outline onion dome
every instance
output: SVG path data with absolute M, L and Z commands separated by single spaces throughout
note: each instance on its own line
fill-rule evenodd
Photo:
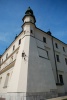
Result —
M 27 16 L 32 16 L 33 17 L 35 22 L 36 22 L 35 15 L 34 17 L 33 11 L 29 6 L 25 13 L 25 15 L 22 20 L 24 21 L 24 18 Z

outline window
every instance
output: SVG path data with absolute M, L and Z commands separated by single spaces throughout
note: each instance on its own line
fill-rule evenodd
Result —
M 6 88 L 8 84 L 9 78 L 10 73 L 8 73 L 5 80 L 4 87 L 5 88 Z
M 46 42 L 46 38 L 44 37 L 43 37 L 43 42 L 47 43 Z
M 67 58 L 65 58 L 66 66 L 67 64 Z
M 21 43 L 21 38 L 19 41 L 19 46 Z
M 18 51 L 15 53 L 18 54 Z
M 0 85 L 1 83 L 2 77 L 0 77 Z
M 32 22 L 32 20 L 29 21 Z
M 11 62 L 13 62 L 13 55 L 11 58 Z
M 8 52 L 6 55 L 6 60 L 8 56 Z
M 15 49 L 15 44 L 13 47 L 13 52 Z
M 65 48 L 63 46 L 63 50 L 65 53 Z
M 56 42 L 55 44 L 56 48 L 58 48 L 58 44 Z
M 24 35 L 26 32 L 27 31 L 24 31 Z
M 63 76 L 61 75 L 59 75 L 59 82 L 62 83 L 63 83 Z
M 33 30 L 30 30 L 31 33 L 33 33 Z
M 3 64 L 3 60 L 2 58 L 2 62 Z
M 59 55 L 56 55 L 57 62 L 60 62 L 59 57 Z
M 49 54 L 47 50 L 46 53 L 47 51 L 47 56 L 49 60 Z

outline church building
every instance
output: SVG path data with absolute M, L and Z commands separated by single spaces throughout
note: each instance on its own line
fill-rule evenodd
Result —
M 19 35 L 15 37 L 15 39 L 2 55 L 0 55 L 0 99 L 3 100 L 47 100 L 48 98 L 52 98 L 60 96 L 65 95 L 67 94 L 67 44 L 64 43 L 60 40 L 54 37 L 50 31 L 46 32 L 38 28 L 37 27 L 35 24 L 36 23 L 36 19 L 34 15 L 33 10 L 29 7 L 28 7 L 22 20 L 23 20 L 22 30 Z

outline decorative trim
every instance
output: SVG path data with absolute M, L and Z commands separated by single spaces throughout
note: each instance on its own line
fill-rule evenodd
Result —
M 33 15 L 25 15 L 22 20 L 23 21 L 25 20 L 23 19 L 27 16 L 29 16 L 33 17 L 35 22 L 36 22 L 35 16 Z
M 67 57 L 67 55 L 63 54 L 63 55 Z
M 58 73 L 57 63 L 56 60 L 54 47 L 53 38 L 52 36 L 52 45 L 54 54 L 53 52 L 54 56 L 54 58 L 56 70 L 57 82 L 59 82 Z
M 36 47 L 40 49 L 41 49 L 47 52 L 46 50 L 38 46 Z
M 67 44 L 63 42 L 57 38 L 51 35 L 47 34 L 48 33 L 44 31 L 39 28 L 36 27 L 36 29 L 37 29 L 48 35 L 53 38 L 59 41 L 67 46 Z
M 0 66 L 2 66 L 13 54 L 20 48 L 18 47 L 14 52 L 10 54 L 8 58 L 4 61 L 3 62 Z
M 36 100 L 34 99 L 39 100 L 43 100 L 57 97 L 58 96 L 57 91 L 58 90 L 51 90 L 48 92 L 49 91 L 45 92 L 21 92 L 9 93 L 8 91 L 8 95 L 11 97 L 9 99 L 11 100 L 16 99 L 14 100 L 18 100 L 18 95 L 19 93 L 19 97 L 22 99 L 25 98 L 31 100 Z M 21 94 L 21 95 L 20 96 L 20 94 Z M 6 96 L 5 95 L 5 97 L 6 97 Z
M 30 22 L 25 22 L 21 27 L 25 26 L 24 25 L 29 23 L 34 25 L 35 27 L 35 24 L 29 21 Z
M 49 60 L 51 59 L 49 59 L 39 55 L 39 57 Z
M 61 86 L 65 84 L 63 83 L 56 83 L 57 86 Z
M 57 39 L 59 41 L 67 46 L 67 44 L 58 39 L 51 35 L 47 34 L 48 33 L 40 29 L 35 26 L 35 28 L 39 30 L 53 38 Z M 9 45 L 10 46 L 6 49 L 8 50 L 9 47 L 13 44 L 15 40 Z M 18 38 L 20 34 L 21 35 L 23 31 L 21 31 L 19 35 L 17 36 Z M 5 52 L 1 55 L 3 56 L 5 53 Z
M 44 45 L 45 48 L 50 50 L 51 48 L 47 46 Z
M 61 54 L 61 52 L 56 50 L 54 50 L 56 53 Z
M 16 60 L 15 60 L 12 62 L 0 71 L 0 75 L 8 70 L 14 66 Z
M 5 53 L 15 41 L 20 35 L 21 35 L 23 31 L 21 31 L 17 37 L 16 39 L 14 39 L 14 41 L 9 45 L 7 49 L 1 56 L 2 57 Z

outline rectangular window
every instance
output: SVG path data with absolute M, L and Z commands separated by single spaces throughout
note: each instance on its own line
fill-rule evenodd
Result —
M 60 62 L 59 57 L 59 55 L 56 55 L 57 62 Z
M 55 44 L 56 48 L 58 48 L 58 44 L 56 42 Z
M 8 57 L 8 52 L 6 55 L 6 60 Z
M 2 62 L 3 64 L 3 60 L 2 58 Z
M 4 87 L 5 88 L 7 88 L 8 83 L 9 79 L 9 75 L 11 74 L 8 73 L 5 80 Z
M 24 31 L 24 35 L 26 32 L 27 31 Z
M 59 75 L 59 82 L 62 83 L 63 83 L 63 76 L 61 75 Z
M 15 44 L 13 47 L 13 52 L 15 49 Z
M 46 42 L 46 38 L 44 37 L 43 37 L 43 42 L 47 43 Z
M 67 58 L 65 58 L 65 62 L 67 66 Z
M 0 83 L 1 85 L 2 78 L 1 76 L 0 79 Z
M 11 58 L 11 62 L 13 62 L 13 55 Z
M 30 30 L 31 33 L 33 33 L 33 30 Z
M 63 46 L 63 50 L 65 53 L 65 48 Z
M 21 38 L 19 41 L 19 46 L 21 43 Z

